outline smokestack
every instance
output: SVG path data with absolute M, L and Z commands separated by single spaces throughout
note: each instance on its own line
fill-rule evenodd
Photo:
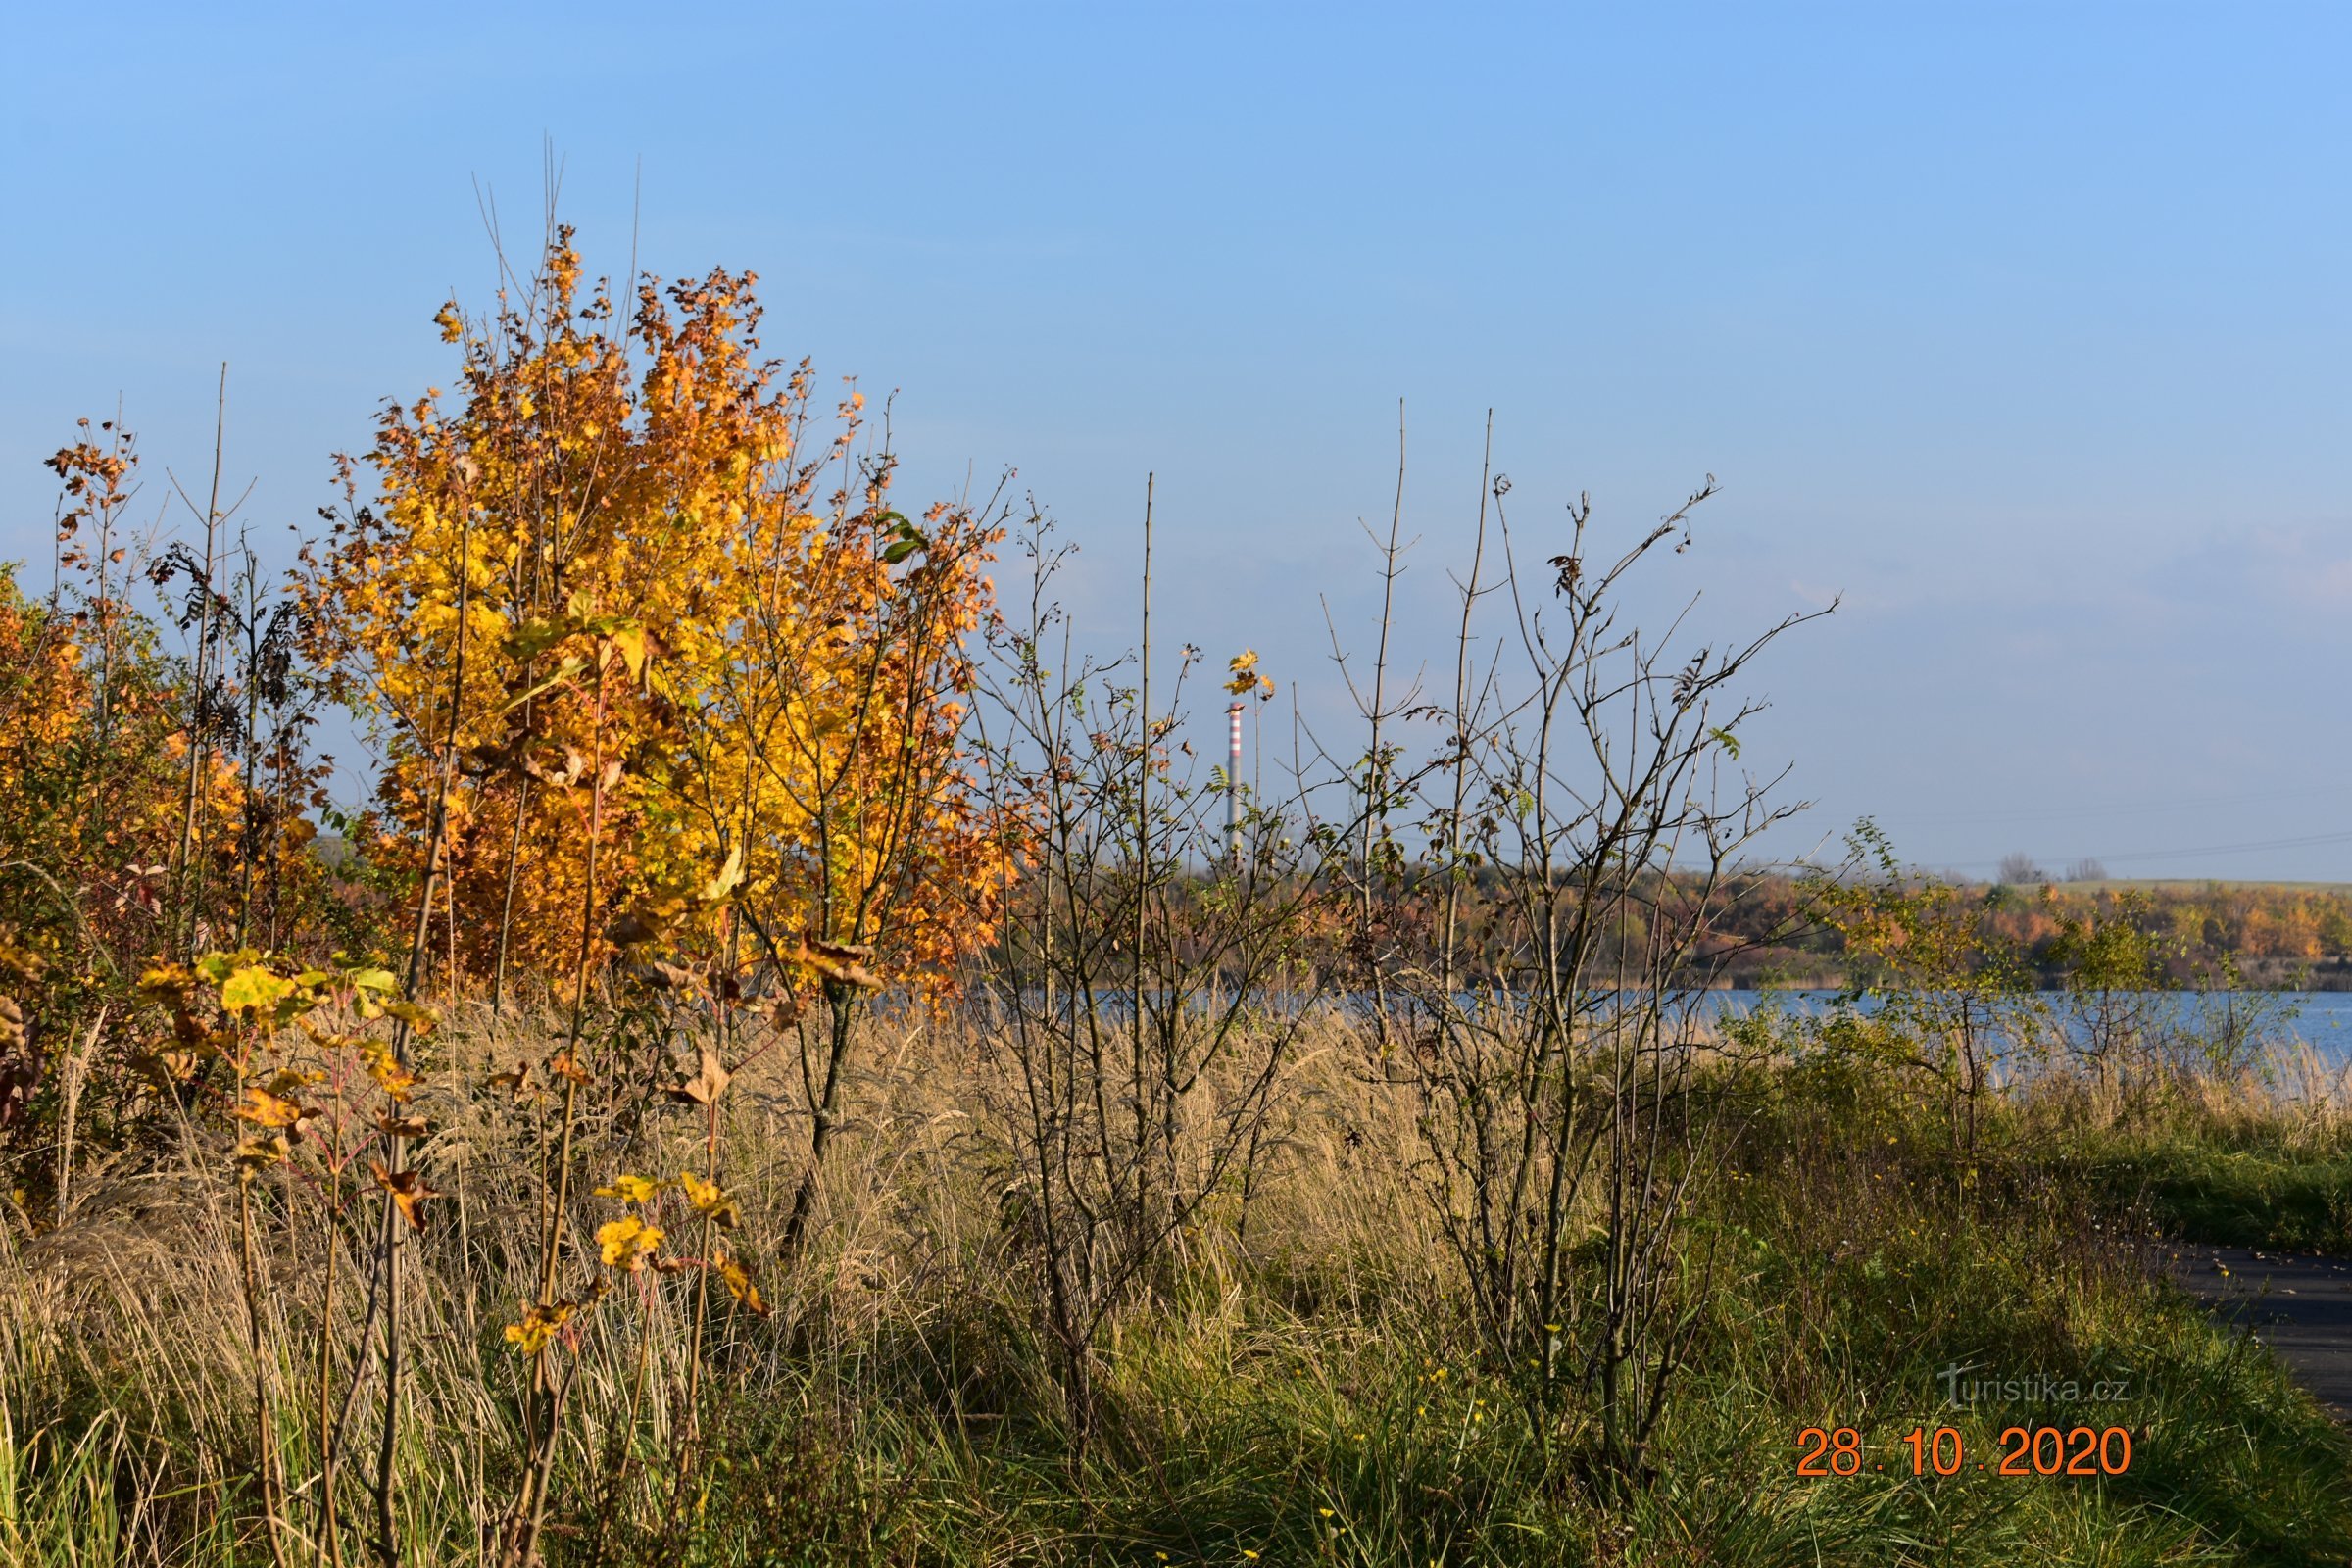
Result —
M 1229 706 L 1228 803 L 1228 859 L 1231 866 L 1238 871 L 1241 858 L 1241 824 L 1239 804 L 1244 704 L 1236 702 Z

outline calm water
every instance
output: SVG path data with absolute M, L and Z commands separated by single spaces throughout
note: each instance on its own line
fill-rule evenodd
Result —
M 2267 1020 L 2261 1037 L 2275 1044 L 2306 1043 L 2330 1063 L 2341 1067 L 2352 1060 L 2352 992 L 2247 992 L 2236 993 L 2238 1004 L 2259 1008 Z M 1705 1010 L 1721 1015 L 1738 1015 L 1763 1007 L 1816 1014 L 1828 1009 L 1838 993 L 1830 991 L 1777 991 L 1731 990 L 1707 993 Z M 2151 1005 L 2160 1017 L 2169 1013 L 2184 1023 L 2211 1016 L 2223 1004 L 2219 994 L 2188 992 L 2149 993 L 2133 999 Z M 2053 992 L 2041 995 L 2062 1020 L 2066 998 Z
M 2261 1020 L 2257 1038 L 2276 1046 L 2309 1045 L 2328 1064 L 2339 1068 L 2352 1064 L 2352 992 L 2282 992 L 2241 991 L 2234 994 L 2234 1004 Z M 1816 1015 L 1829 1011 L 1838 993 L 1831 990 L 1726 990 L 1700 992 L 1699 1010 L 1710 1016 L 1736 1016 L 1763 1008 Z M 2209 1026 L 2229 1000 L 2221 993 L 2168 992 L 2132 994 L 2132 1002 L 2148 1006 L 2156 1018 L 2187 1026 Z M 1371 1007 L 1371 994 L 1285 993 L 1267 1000 L 1277 1005 Z M 1095 1003 L 1106 1017 L 1123 1017 L 1127 995 L 1111 988 L 1096 992 Z M 2044 992 L 2038 998 L 2050 1007 L 2053 1027 L 2067 1024 L 2066 997 Z M 1195 999 L 1198 1005 L 1211 1004 L 1206 995 Z M 1043 1002 L 1042 994 L 1031 995 L 1032 1006 Z M 1463 1004 L 1475 1006 L 1475 998 L 1463 997 Z

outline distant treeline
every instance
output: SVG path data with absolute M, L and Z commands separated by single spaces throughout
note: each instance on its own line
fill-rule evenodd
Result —
M 2152 980 L 2180 985 L 2228 983 L 2352 989 L 2352 889 L 2255 883 L 2049 884 L 2023 886 L 1997 883 L 1954 886 L 1957 899 L 1974 906 L 1980 940 L 2047 988 L 2066 984 L 2087 933 L 2106 931 L 2124 939 Z M 1869 967 L 1849 948 L 1850 923 L 1825 908 L 1820 876 L 1758 875 L 1738 887 L 1722 917 L 1726 936 L 1743 947 L 1726 965 L 1735 983 L 1843 983 Z
M 2119 988 L 2235 986 L 2352 990 L 2352 888 L 2240 882 L 1979 884 L 1849 866 L 1845 869 L 1740 874 L 1708 889 L 1694 877 L 1650 877 L 1610 937 L 1638 948 L 1662 911 L 1677 924 L 1701 901 L 1713 904 L 1685 974 L 1696 984 L 1828 988 L 1886 981 L 1899 969 L 1918 983 L 1916 940 L 1901 933 L 1932 913 L 1940 941 L 1955 948 L 1937 965 L 1954 973 L 1993 967 L 2027 988 L 2063 989 L 2100 974 Z M 1484 940 L 1505 884 L 1492 866 L 1473 873 L 1458 908 L 1467 980 L 1507 984 L 1531 954 Z M 1406 882 L 1376 903 L 1375 923 L 1382 946 L 1410 962 L 1417 954 L 1435 966 L 1444 894 L 1436 882 Z M 1348 964 L 1335 951 L 1303 980 L 1345 986 Z

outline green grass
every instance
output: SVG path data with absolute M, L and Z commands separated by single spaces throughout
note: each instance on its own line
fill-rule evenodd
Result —
M 867 1368 L 869 1403 L 846 1431 L 859 1448 L 868 1545 L 857 1558 L 814 1555 L 791 1561 L 1472 1564 L 1975 1564 L 2340 1563 L 2352 1549 L 2352 1445 L 2256 1346 L 2219 1334 L 2187 1299 L 2152 1276 L 2104 1204 L 2028 1145 L 2000 1144 L 1964 1160 L 1897 1104 L 1867 1106 L 1812 1084 L 1760 1115 L 1704 1191 L 1691 1267 L 1701 1335 L 1642 1488 L 1595 1492 L 1530 1431 L 1511 1381 L 1480 1362 L 1444 1302 L 1344 1277 L 1340 1259 L 1285 1259 L 1291 1310 L 1255 1292 L 1239 1308 L 1207 1279 L 1127 1333 L 1109 1361 L 1110 1417 L 1102 1449 L 1074 1481 L 1040 1358 L 1007 1322 L 935 1327 L 936 1344 Z M 2002 1430 L 2010 1426 L 2124 1426 L 2132 1438 L 2130 1469 L 2095 1479 L 1999 1475 Z M 1974 1367 L 1973 1379 L 2121 1384 L 2106 1402 L 2033 1396 L 1950 1403 L 1950 1366 Z M 1856 1428 L 1866 1461 L 1855 1477 L 1797 1476 L 1797 1434 L 1807 1426 Z M 1949 1426 L 1963 1436 L 1962 1472 L 1913 1477 L 1905 1433 Z M 990 1386 L 984 1418 L 957 1425 L 939 1416 L 939 1388 Z M 916 1366 L 950 1367 L 978 1348 L 974 1362 L 919 1387 L 892 1382 Z
M 2252 1343 L 2223 1334 L 2148 1267 L 2134 1234 L 2148 1212 L 2225 1240 L 2339 1236 L 2343 1158 L 2287 1123 L 2171 1114 L 2132 1131 L 2069 1132 L 2079 1107 L 2017 1105 L 1988 1116 L 1974 1152 L 1955 1152 L 1943 1119 L 1866 1077 L 1820 1070 L 1750 1075 L 1724 1085 L 1737 1128 L 1704 1173 L 1683 1261 L 1683 1305 L 1697 1315 L 1691 1352 L 1640 1483 L 1602 1486 L 1579 1460 L 1583 1397 L 1571 1392 L 1547 1437 L 1527 1419 L 1522 1384 L 1481 1358 L 1446 1268 L 1357 1169 L 1320 1187 L 1306 1167 L 1291 1172 L 1288 1205 L 1248 1254 L 1199 1250 L 1197 1265 L 1105 1345 L 1102 1436 L 1074 1472 L 1053 1366 L 1000 1253 L 953 1252 L 919 1284 L 866 1298 L 809 1297 L 810 1334 L 762 1329 L 729 1348 L 702 1462 L 681 1489 L 654 1422 L 638 1437 L 631 1506 L 613 1513 L 579 1477 L 559 1492 L 548 1555 L 564 1565 L 1135 1564 L 1585 1565 L 2341 1563 L 2352 1551 L 2352 1444 Z M 41 1348 L 21 1318 L 5 1347 L 7 1427 L 0 1429 L 0 1561 L 261 1564 L 233 1394 L 208 1416 L 194 1380 L 153 1348 L 179 1345 L 160 1316 L 149 1341 L 111 1339 L 80 1321 Z M 478 1295 L 478 1344 L 438 1341 L 416 1370 L 419 1421 L 457 1412 L 410 1456 L 403 1497 L 417 1562 L 479 1561 L 479 1497 L 504 1495 L 513 1449 L 463 1402 L 466 1377 L 496 1387 L 501 1281 L 466 1280 Z M 2132 1454 L 2125 1474 L 2080 1478 L 1998 1475 L 2003 1428 L 2126 1427 Z M 1854 1476 L 1799 1477 L 1798 1435 L 1805 1427 L 1854 1428 L 1864 1460 Z M 1951 1403 L 1952 1366 L 1975 1382 L 2123 1383 L 2107 1401 L 2016 1395 Z M 1963 1437 L 1960 1473 L 1913 1476 L 1905 1433 L 1945 1427 Z
M 2076 1158 L 2085 1173 L 2120 1203 L 2136 1200 L 2163 1234 L 2193 1242 L 2341 1254 L 2352 1251 L 2352 1156 L 2323 1157 L 2258 1150 L 2231 1150 L 2180 1142 L 2145 1144 L 2127 1141 L 2086 1151 Z

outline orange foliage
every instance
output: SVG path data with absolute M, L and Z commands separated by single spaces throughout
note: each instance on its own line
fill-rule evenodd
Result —
M 622 330 L 604 285 L 582 296 L 579 260 L 564 229 L 551 245 L 528 297 L 471 324 L 450 304 L 435 319 L 464 352 L 463 397 L 446 407 L 437 391 L 385 414 L 370 454 L 380 500 L 349 507 L 313 577 L 320 658 L 382 722 L 389 756 L 381 790 L 412 872 L 427 861 L 437 801 L 459 958 L 477 974 L 520 966 L 559 978 L 623 945 L 710 955 L 720 947 L 718 905 L 733 903 L 781 956 L 804 930 L 821 942 L 879 945 L 892 970 L 934 973 L 987 928 L 969 921 L 973 891 L 997 882 L 993 844 L 977 819 L 955 750 L 968 672 L 960 642 L 990 607 L 983 566 L 997 533 L 962 508 L 935 507 L 920 529 L 888 507 L 889 453 L 858 453 L 862 397 L 847 398 L 830 440 L 811 444 L 811 374 L 757 359 L 755 278 L 718 271 L 666 289 L 646 280 Z

